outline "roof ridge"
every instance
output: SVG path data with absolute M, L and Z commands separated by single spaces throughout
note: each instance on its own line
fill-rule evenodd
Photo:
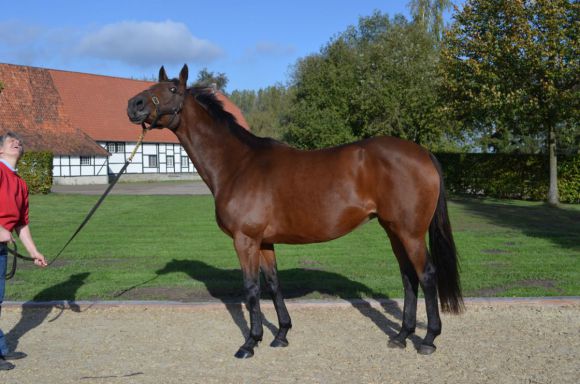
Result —
M 92 76 L 110 78 L 124 80 L 137 81 L 154 84 L 157 81 L 149 80 L 132 78 L 112 75 L 103 74 L 99 74 L 87 72 L 60 69 L 36 66 L 15 64 L 12 63 L 0 62 L 0 65 L 4 65 L 25 68 L 44 70 L 74 74 Z

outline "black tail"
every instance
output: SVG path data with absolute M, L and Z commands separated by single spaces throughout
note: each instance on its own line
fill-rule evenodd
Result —
M 440 176 L 440 189 L 437 207 L 429 228 L 429 242 L 431 257 L 436 269 L 437 285 L 441 306 L 443 312 L 461 313 L 464 309 L 459 273 L 459 267 L 458 256 L 453 237 L 447 209 L 446 197 L 441 167 L 438 161 L 432 153 L 431 156 L 432 160 Z

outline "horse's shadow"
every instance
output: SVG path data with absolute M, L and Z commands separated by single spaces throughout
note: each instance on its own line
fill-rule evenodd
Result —
M 75 312 L 80 312 L 80 308 L 75 302 L 76 294 L 79 288 L 84 284 L 86 279 L 91 273 L 86 273 L 72 274 L 66 281 L 52 286 L 39 292 L 32 300 L 23 304 L 21 317 L 17 324 L 6 334 L 6 340 L 11 350 L 16 350 L 19 342 L 20 338 L 43 323 L 52 311 L 53 307 L 62 310 L 52 319 L 48 322 L 55 321 L 67 308 Z M 60 300 L 54 301 L 54 297 L 60 297 Z
M 287 299 L 299 298 L 314 292 L 340 298 L 347 301 L 363 315 L 370 320 L 389 337 L 395 336 L 400 329 L 399 323 L 402 319 L 402 311 L 397 302 L 378 294 L 363 284 L 349 279 L 339 274 L 320 270 L 299 268 L 295 269 L 279 270 L 278 274 L 283 295 Z M 240 269 L 219 269 L 200 261 L 192 260 L 174 260 L 166 264 L 162 269 L 156 271 L 157 276 L 178 272 L 186 274 L 192 278 L 203 283 L 211 296 L 223 302 L 232 318 L 245 337 L 249 334 L 249 327 L 242 308 L 243 299 L 242 276 Z M 278 328 L 263 316 L 263 323 L 275 336 Z M 364 298 L 380 298 L 381 311 Z M 410 339 L 417 348 L 422 341 L 419 337 L 412 335 Z M 301 282 L 307 281 L 307 284 L 292 284 L 295 275 L 300 275 Z M 231 281 L 240 281 L 240 288 L 232 287 Z M 262 298 L 270 299 L 263 288 Z M 422 323 L 417 325 L 424 328 L 426 326 Z M 342 289 L 332 289 L 333 285 Z

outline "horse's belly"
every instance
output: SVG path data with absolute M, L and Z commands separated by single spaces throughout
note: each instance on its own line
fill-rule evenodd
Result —
M 264 242 L 271 243 L 303 244 L 323 242 L 335 239 L 344 236 L 369 220 L 374 217 L 374 213 L 358 208 L 354 209 L 343 210 L 339 216 L 335 215 L 329 215 L 322 217 L 309 216 L 306 211 L 304 216 L 298 217 L 294 216 L 285 221 L 277 221 L 267 226 L 263 238 Z

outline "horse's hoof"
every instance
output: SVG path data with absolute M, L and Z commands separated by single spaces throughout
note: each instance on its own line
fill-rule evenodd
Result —
M 280 347 L 287 347 L 289 344 L 288 340 L 284 338 L 284 339 L 275 338 L 271 343 L 270 346 L 275 348 Z
M 236 352 L 235 356 L 236 358 L 241 359 L 251 358 L 254 354 L 254 353 L 253 349 L 249 349 L 241 348 Z
M 390 339 L 388 343 L 388 347 L 390 348 L 394 348 L 405 349 L 406 347 L 406 341 L 403 340 L 403 341 L 396 339 Z
M 418 350 L 418 353 L 422 355 L 429 355 L 435 352 L 436 351 L 436 347 L 434 345 L 422 344 L 421 345 Z

